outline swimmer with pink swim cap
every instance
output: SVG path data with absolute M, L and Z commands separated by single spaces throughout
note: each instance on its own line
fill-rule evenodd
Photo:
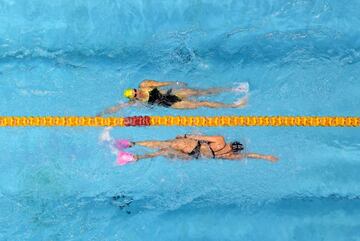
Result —
M 188 160 L 204 158 L 235 160 L 241 160 L 245 158 L 260 159 L 272 162 L 276 162 L 278 158 L 274 156 L 254 153 L 244 153 L 244 145 L 237 141 L 227 143 L 223 136 L 190 135 L 184 135 L 182 136 L 178 136 L 174 139 L 161 141 L 156 140 L 152 141 L 142 141 L 132 142 L 128 140 L 121 140 L 119 139 L 111 141 L 112 145 L 117 151 L 117 158 L 116 163 L 119 165 L 125 165 L 143 159 L 161 156 L 174 159 Z M 149 148 L 155 150 L 155 152 L 142 155 L 136 155 L 129 152 L 125 152 L 124 149 L 133 147 L 135 145 Z
M 241 108 L 246 106 L 248 98 L 246 97 L 249 90 L 248 83 L 240 83 L 234 88 L 226 88 L 221 87 L 205 89 L 196 89 L 186 88 L 186 84 L 181 82 L 175 82 L 171 81 L 163 82 L 152 80 L 145 80 L 140 83 L 138 88 L 133 88 L 124 90 L 123 95 L 130 101 L 122 103 L 109 108 L 97 115 L 102 115 L 111 114 L 117 112 L 123 108 L 134 106 L 138 103 L 145 103 L 149 105 L 155 105 L 168 108 L 183 109 L 195 109 L 200 107 L 217 108 Z M 207 101 L 197 100 L 198 97 L 212 95 L 217 95 L 223 93 L 228 93 L 231 92 L 239 92 L 246 95 L 231 103 L 226 103 L 211 101 Z

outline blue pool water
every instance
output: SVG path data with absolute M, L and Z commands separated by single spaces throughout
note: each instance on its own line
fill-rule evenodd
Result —
M 359 115 L 360 97 L 360 2 L 356 0 L 342 1 L 329 0 L 207 1 L 168 1 L 32 0 L 0 0 L 0 115 L 93 115 L 122 100 L 121 92 L 125 88 L 136 86 L 143 79 L 186 81 L 192 87 L 236 86 L 237 82 L 248 82 L 251 90 L 249 105 L 243 109 L 201 109 L 188 111 L 156 108 L 129 109 L 121 111 L 118 115 Z M 135 140 L 171 138 L 186 133 L 222 134 L 229 140 L 242 140 L 250 151 L 277 155 L 280 159 L 277 165 L 255 160 L 236 162 L 207 160 L 183 162 L 157 158 L 122 167 L 113 165 L 114 155 L 98 140 L 102 128 L 0 128 L 0 240 L 360 240 L 360 130 L 353 128 L 173 128 L 116 128 L 112 133 L 115 137 Z M 230 103 L 242 96 L 226 93 L 215 98 Z

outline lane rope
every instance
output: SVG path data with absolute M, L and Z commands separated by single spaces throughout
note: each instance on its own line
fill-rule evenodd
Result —
M 0 116 L 0 127 L 87 127 L 102 127 L 109 126 L 118 127 L 141 126 L 189 126 L 206 127 L 247 126 L 300 127 L 360 127 L 360 117 L 324 116 L 216 116 L 212 117 L 202 116 L 143 116 L 121 117 L 102 117 L 80 116 L 39 116 L 35 117 L 31 116 Z

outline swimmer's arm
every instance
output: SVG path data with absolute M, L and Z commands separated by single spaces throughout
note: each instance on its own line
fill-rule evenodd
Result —
M 98 114 L 97 115 L 97 116 L 101 116 L 115 113 L 119 111 L 120 109 L 135 105 L 137 103 L 134 101 L 130 101 L 125 103 L 120 103 L 114 106 L 110 107 L 106 109 L 102 112 Z
M 266 155 L 254 153 L 247 153 L 243 154 L 236 154 L 228 156 L 224 156 L 223 159 L 238 160 L 244 159 L 245 158 L 256 159 L 260 159 L 269 161 L 274 162 L 278 161 L 278 158 L 274 156 L 270 155 Z
M 162 149 L 158 151 L 155 151 L 157 152 L 142 155 L 138 155 L 136 156 L 137 160 L 143 159 L 156 157 L 159 156 L 163 156 L 171 158 L 177 158 L 185 160 L 187 160 L 191 159 L 189 156 L 181 152 L 175 150 L 167 149 Z
M 278 158 L 274 156 L 270 155 L 266 155 L 254 153 L 247 153 L 243 155 L 247 158 L 257 159 L 261 159 L 269 161 L 274 162 L 278 161 Z
M 163 87 L 173 85 L 179 85 L 186 86 L 186 83 L 175 81 L 171 81 L 163 82 L 152 80 L 145 80 L 140 83 L 140 88 L 148 88 Z
M 164 155 L 164 151 L 162 150 L 155 152 L 142 155 L 136 155 L 136 159 L 137 161 L 143 159 L 151 158 L 159 156 Z
M 186 134 L 185 133 L 184 138 L 188 138 L 200 141 L 204 141 L 213 143 L 217 143 L 222 144 L 220 143 L 225 143 L 225 141 L 223 137 L 221 136 L 207 136 Z

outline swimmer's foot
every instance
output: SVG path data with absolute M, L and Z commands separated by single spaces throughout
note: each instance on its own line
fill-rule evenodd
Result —
M 234 101 L 233 107 L 236 108 L 241 108 L 246 106 L 248 102 L 248 96 L 245 96 L 243 97 L 235 102 Z
M 231 90 L 235 92 L 248 93 L 249 91 L 249 83 L 247 82 L 243 82 L 241 83 L 237 83 L 239 84 L 235 87 L 231 89 Z
M 132 142 L 128 140 L 124 139 L 118 139 L 114 141 L 114 147 L 118 149 L 118 150 L 122 150 L 128 148 L 129 148 L 135 145 L 135 142 Z
M 116 164 L 119 165 L 125 165 L 131 162 L 136 162 L 138 159 L 139 158 L 135 155 L 131 153 L 120 151 L 119 150 L 117 157 Z

